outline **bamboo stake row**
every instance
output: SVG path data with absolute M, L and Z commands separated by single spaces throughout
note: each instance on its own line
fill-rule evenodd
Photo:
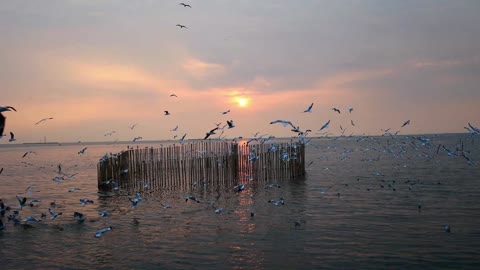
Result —
M 139 190 L 145 188 L 156 190 L 170 188 L 184 188 L 199 185 L 212 185 L 229 186 L 233 184 L 245 183 L 252 180 L 265 181 L 276 179 L 291 179 L 305 174 L 305 145 L 300 143 L 261 143 L 251 144 L 208 140 L 177 145 L 176 144 L 159 148 L 130 149 L 117 154 L 111 154 L 102 158 L 97 166 L 98 184 L 99 191 L 109 191 L 122 189 L 133 190 Z

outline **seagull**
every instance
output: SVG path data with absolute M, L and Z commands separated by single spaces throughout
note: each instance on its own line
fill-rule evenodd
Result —
M 178 5 L 182 5 L 182 6 L 191 8 L 191 6 L 189 4 L 181 3 Z
M 102 210 L 104 211 L 99 212 L 99 214 L 101 217 L 105 217 L 109 215 L 109 212 L 106 210 Z
M 16 111 L 16 109 L 10 106 L 0 106 L 0 139 L 3 135 L 3 134 L 5 126 L 6 118 L 2 113 L 2 112 L 7 111 L 12 111 L 10 110 Z
M 234 186 L 233 189 L 234 191 L 239 192 L 244 190 L 245 189 L 245 185 L 243 184 L 239 184 L 241 185 Z
M 171 94 L 170 97 L 179 97 L 175 94 Z
M 314 103 L 311 103 L 311 104 L 307 109 L 302 112 L 306 113 L 311 113 L 312 111 L 312 110 Z
M 213 129 L 206 133 L 206 135 L 204 139 L 205 140 L 211 135 L 217 134 L 215 133 L 215 129 L 216 130 L 220 129 L 217 127 Z
M 86 199 L 82 198 L 81 200 L 80 198 L 81 205 L 84 206 L 88 203 L 94 203 L 94 201 L 90 199 Z
M 51 219 L 54 220 L 57 216 L 62 215 L 62 212 L 57 213 L 55 212 L 50 208 L 48 210 L 51 216 Z
M 112 230 L 113 229 L 111 226 L 109 227 L 99 230 L 95 233 L 95 237 L 98 238 L 100 238 L 102 235 L 103 234 L 108 231 Z
M 265 186 L 264 189 L 266 189 L 274 187 L 281 188 L 281 186 L 277 184 L 269 184 Z
M 403 127 L 410 124 L 410 120 L 406 120 L 408 121 L 405 121 L 401 127 Z
M 226 110 L 228 111 L 221 112 L 221 114 L 227 114 L 231 111 L 230 110 Z
M 26 197 L 23 197 L 23 199 L 20 199 L 17 195 L 16 197 L 19 203 L 19 208 L 21 209 L 25 206 L 27 199 Z
M 164 115 L 166 116 L 170 115 L 169 111 L 164 111 Z
M 133 140 L 133 142 L 136 142 L 138 140 L 143 139 L 140 135 L 139 137 L 135 137 Z
M 2 167 L 0 170 L 0 174 L 3 172 L 4 168 Z
M 137 125 L 137 123 L 135 123 L 135 124 L 129 127 L 129 128 L 133 130 Z
M 184 28 L 188 29 L 185 25 L 178 24 L 175 26 L 181 27 L 179 28 Z
M 79 212 L 74 212 L 74 218 L 77 219 L 77 220 L 79 223 L 83 222 L 86 218 L 87 217 L 83 214 Z
M 200 203 L 200 201 L 193 196 L 187 196 L 186 195 L 185 200 L 187 203 L 189 199 L 190 200 L 194 201 L 198 203 Z
M 16 140 L 14 137 L 14 133 L 12 132 L 10 132 L 10 137 L 9 142 L 17 141 Z
M 450 233 L 451 231 L 451 229 L 449 225 L 445 225 L 444 228 L 445 232 Z
M 0 220 L 0 231 L 2 231 L 5 227 L 3 222 L 1 218 Z
M 161 205 L 164 209 L 168 209 L 173 208 L 173 206 L 166 204 L 161 203 Z
M 231 129 L 229 128 L 234 128 L 235 127 L 233 121 L 233 120 L 228 121 L 227 119 L 228 128 Z
M 289 125 L 294 128 L 296 127 L 292 124 L 292 122 L 284 120 L 275 120 L 269 123 L 272 124 L 280 123 L 285 127 Z
M 24 221 L 25 222 L 39 222 L 41 221 L 36 218 L 32 216 L 28 216 Z
M 473 134 L 477 134 L 480 135 L 480 129 L 476 127 L 475 127 L 469 123 L 468 124 Z
M 114 133 L 116 133 L 116 131 L 112 131 L 103 135 L 106 136 L 110 136 Z
M 171 131 L 176 132 L 178 129 L 178 124 L 176 127 L 170 130 Z
M 352 114 L 353 109 L 354 108 L 350 108 L 348 109 L 350 114 L 351 112 Z
M 352 119 L 351 121 L 351 125 L 354 126 L 356 125 L 354 123 Z
M 85 148 L 84 148 L 77 153 L 79 154 L 84 154 L 87 148 L 86 146 Z
M 340 110 L 336 108 L 332 108 L 332 110 L 340 114 L 341 113 Z
M 324 129 L 329 127 L 330 121 L 329 119 L 318 131 L 320 131 Z
M 179 143 L 183 143 L 187 134 L 186 132 L 179 141 L 181 142 Z
M 49 120 L 53 119 L 53 117 L 48 117 L 50 118 L 44 118 L 35 123 L 35 125 L 39 125 L 38 124 L 43 122 Z

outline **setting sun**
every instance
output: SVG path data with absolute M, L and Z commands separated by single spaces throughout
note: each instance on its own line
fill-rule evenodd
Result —
M 248 98 L 239 97 L 238 99 L 237 97 L 237 103 L 239 107 L 244 107 L 248 106 L 249 100 Z

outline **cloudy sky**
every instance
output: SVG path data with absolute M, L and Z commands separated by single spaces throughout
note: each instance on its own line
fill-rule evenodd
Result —
M 49 141 L 80 141 L 130 140 L 140 135 L 145 140 L 172 139 L 175 133 L 169 130 L 178 125 L 178 136 L 187 133 L 187 138 L 201 138 L 217 123 L 232 119 L 237 127 L 224 131 L 228 139 L 237 136 L 249 137 L 258 132 L 286 137 L 294 135 L 288 127 L 268 124 L 275 119 L 290 120 L 304 130 L 311 128 L 313 137 L 327 120 L 331 120 L 330 134 L 340 135 L 340 126 L 347 128 L 346 135 L 381 134 L 381 129 L 391 128 L 403 134 L 463 132 L 468 122 L 480 127 L 480 1 L 420 0 L 385 1 L 367 0 L 344 0 L 334 1 L 312 0 L 293 1 L 279 0 L 198 0 L 184 1 L 193 8 L 179 6 L 180 1 L 162 0 L 20 0 L 0 2 L 0 106 L 11 105 L 19 112 L 4 112 L 7 119 L 5 132 L 14 131 L 19 142 L 39 142 L 46 136 Z M 314 102 L 312 113 L 300 113 Z M 55 118 L 34 126 L 38 120 L 47 117 Z M 412 124 L 399 128 L 409 118 Z M 332 111 L 333 106 L 340 109 L 341 115 Z M 117 131 L 113 136 L 103 136 L 110 131 Z M 189 29 L 180 29 L 176 24 L 186 25 Z M 165 117 L 164 110 L 170 111 L 171 115 Z M 229 115 L 220 113 L 230 109 Z M 8 143 L 5 137 L 0 143 Z M 135 129 L 128 128 L 137 123 Z

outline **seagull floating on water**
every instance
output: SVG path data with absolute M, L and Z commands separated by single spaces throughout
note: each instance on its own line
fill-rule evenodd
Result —
M 86 218 L 87 217 L 83 214 L 79 212 L 74 212 L 74 218 L 77 219 L 77 220 L 79 223 L 83 222 Z
M 80 198 L 81 205 L 84 206 L 89 203 L 92 203 L 93 205 L 94 201 L 90 199 L 86 199 L 82 198 L 81 200 Z

